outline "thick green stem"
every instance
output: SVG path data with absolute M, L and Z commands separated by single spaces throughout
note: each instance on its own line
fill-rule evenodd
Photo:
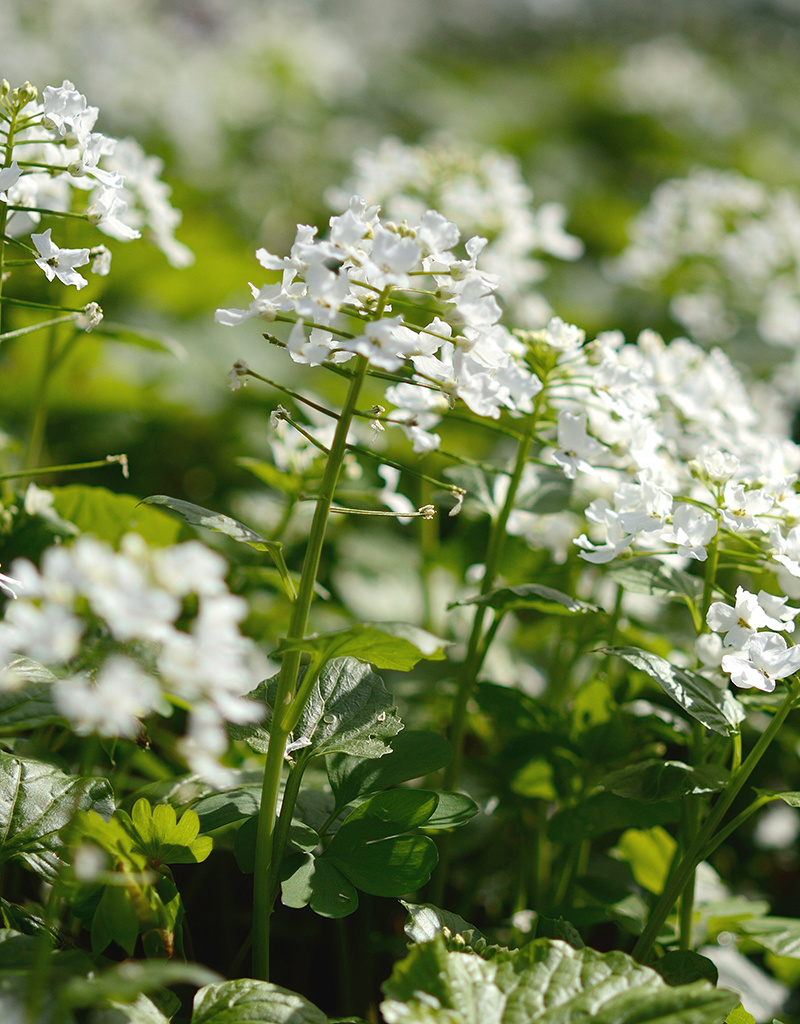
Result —
M 280 784 L 301 658 L 300 651 L 291 651 L 284 656 L 279 676 L 270 732 L 270 740 L 264 774 L 257 836 L 254 884 L 252 973 L 254 978 L 269 981 L 269 946 L 270 922 L 277 886 L 281 855 L 276 838 L 277 812 Z M 296 601 L 294 605 L 287 640 L 301 639 L 306 633 L 321 556 L 329 513 L 347 446 L 346 441 L 368 366 L 366 358 L 360 356 L 351 381 L 328 458 L 311 527 Z
M 718 829 L 726 813 L 781 727 L 800 696 L 800 680 L 796 676 L 789 687 L 786 698 L 742 765 L 732 776 L 725 791 L 696 835 L 693 841 L 671 874 L 663 891 L 652 911 L 646 927 L 633 950 L 633 956 L 642 962 L 647 958 L 664 923 L 686 887 L 690 882 L 697 866 L 710 849 L 714 849 L 714 840 Z

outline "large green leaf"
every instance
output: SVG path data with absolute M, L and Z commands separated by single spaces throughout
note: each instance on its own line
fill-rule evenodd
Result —
M 405 729 L 392 738 L 390 752 L 378 759 L 363 759 L 340 753 L 332 754 L 325 760 L 329 782 L 336 798 L 336 808 L 344 807 L 356 798 L 396 786 L 404 782 L 425 776 L 446 765 L 452 757 L 452 747 L 445 737 L 429 731 Z
M 638 648 L 628 647 L 613 647 L 600 652 L 617 655 L 655 680 L 665 692 L 691 716 L 708 728 L 722 735 L 731 735 L 737 732 L 739 724 L 744 720 L 745 712 L 741 705 L 729 691 L 721 689 L 698 674 L 675 666 L 663 658 Z
M 652 759 L 628 766 L 605 776 L 602 781 L 604 789 L 617 795 L 647 802 L 678 799 L 684 796 L 719 792 L 724 789 L 730 776 L 730 772 L 721 766 L 703 765 L 693 767 L 678 761 L 667 761 Z
M 340 658 L 329 662 L 321 671 L 292 735 L 293 748 L 302 752 L 304 757 L 315 757 L 335 753 L 343 753 L 363 758 L 378 758 L 389 752 L 388 741 L 403 728 L 393 700 L 380 677 L 373 672 L 368 665 L 354 658 Z M 266 716 L 262 723 L 250 726 L 229 726 L 231 736 L 245 740 L 256 752 L 266 752 L 269 741 L 269 728 L 278 680 L 277 675 L 258 687 L 250 696 L 264 705 Z
M 67 723 L 58 712 L 52 700 L 52 683 L 56 678 L 52 672 L 44 666 L 28 658 L 19 656 L 14 658 L 3 671 L 4 686 L 9 688 L 0 690 L 0 735 L 14 735 L 22 731 L 54 723 Z
M 262 785 L 260 781 L 239 786 L 235 788 L 203 795 L 193 802 L 192 808 L 200 819 L 201 831 L 206 833 L 257 814 L 260 807 Z
M 19 857 L 35 870 L 51 878 L 59 864 L 58 852 L 64 845 L 58 833 L 80 810 L 93 810 L 105 818 L 110 817 L 114 809 L 112 790 L 106 779 L 72 777 L 46 763 L 17 755 L 0 752 L 0 863 Z
M 589 948 L 576 949 L 563 942 L 540 938 L 518 950 L 498 951 L 490 961 L 470 952 L 448 951 L 441 936 L 413 947 L 405 959 L 397 964 L 383 989 L 387 998 L 380 1006 L 386 1024 L 549 1024 L 657 1024 L 717 1024 L 740 1000 L 731 992 L 716 989 L 705 981 L 676 987 L 670 986 L 654 971 L 639 964 L 624 953 L 600 953 Z
M 404 927 L 405 933 L 412 942 L 420 943 L 432 940 L 441 934 L 448 949 L 457 949 L 483 953 L 488 947 L 488 941 L 481 931 L 458 915 L 429 904 L 417 904 L 401 901 L 408 911 L 409 920 Z
M 206 986 L 197 992 L 194 999 L 191 1024 L 281 1024 L 328 1024 L 328 1017 L 301 995 L 267 982 L 250 979 L 239 979 Z
M 126 533 L 137 532 L 152 546 L 167 546 L 176 542 L 181 527 L 172 519 L 157 509 L 141 506 L 137 497 L 113 492 L 104 487 L 72 484 L 62 487 L 52 488 L 54 507 L 60 516 L 77 526 L 82 532 L 90 533 L 116 547 Z
M 381 622 L 356 624 L 345 629 L 323 634 L 316 634 L 293 641 L 283 640 L 278 644 L 277 653 L 283 654 L 289 651 L 302 651 L 317 654 L 328 660 L 338 657 L 354 657 L 370 663 L 377 668 L 404 671 L 412 669 L 420 659 L 440 660 L 444 658 L 443 648 L 450 643 L 420 628 L 404 623 Z
M 504 587 L 474 598 L 457 602 L 449 607 L 465 605 L 486 605 L 502 613 L 512 610 L 523 609 L 533 610 L 549 615 L 563 615 L 582 614 L 598 612 L 597 606 L 586 603 L 553 588 L 536 584 L 527 584 L 518 586 Z

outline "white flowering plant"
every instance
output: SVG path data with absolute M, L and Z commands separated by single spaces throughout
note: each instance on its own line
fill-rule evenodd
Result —
M 734 1010 L 740 996 L 720 987 L 710 948 L 717 938 L 787 955 L 800 924 L 730 890 L 708 862 L 766 804 L 800 805 L 800 796 L 764 774 L 800 695 L 800 648 L 792 642 L 800 587 L 800 447 L 762 417 L 745 381 L 725 352 L 645 330 L 632 341 L 613 329 L 593 337 L 555 315 L 533 330 L 525 317 L 538 302 L 531 230 L 514 242 L 508 217 L 494 239 L 466 232 L 425 195 L 424 153 L 409 150 L 418 196 L 400 176 L 396 201 L 347 194 L 325 232 L 300 224 L 287 256 L 259 248 L 250 304 L 218 308 L 215 323 L 263 336 L 266 368 L 236 359 L 229 388 L 259 411 L 271 459 L 243 458 L 280 510 L 262 530 L 174 495 L 118 496 L 119 528 L 111 529 L 97 495 L 83 494 L 89 513 L 31 485 L 6 509 L 11 541 L 34 521 L 55 543 L 19 551 L 0 580 L 5 609 L 0 626 L 0 859 L 42 884 L 34 899 L 3 897 L 4 939 L 27 966 L 22 979 L 0 964 L 10 1006 L 32 1021 L 75 1021 L 85 1011 L 162 1024 L 177 1012 L 162 986 L 179 981 L 199 985 L 191 1021 L 327 1019 L 321 1009 L 274 983 L 276 954 L 302 911 L 316 926 L 405 895 L 411 949 L 383 987 L 385 1021 L 479 1019 L 493 1005 L 497 1020 L 548 1019 L 547 1005 L 566 1002 L 573 1013 L 616 1020 L 717 1022 Z M 60 88 L 4 90 L 6 159 L 0 172 L 3 268 L 36 267 L 52 283 L 83 289 L 93 250 L 58 246 L 58 223 L 79 219 L 123 242 L 136 236 L 152 208 L 132 220 L 124 183 L 144 159 L 131 144 L 122 169 L 114 142 L 93 131 L 97 110 L 66 80 Z M 191 960 L 204 896 L 191 901 L 190 872 L 205 892 L 235 871 L 254 877 L 247 925 L 223 977 Z M 540 249 L 572 259 L 580 249 L 554 208 L 540 216 Z M 400 531 L 417 531 L 420 599 L 396 615 L 410 542 Z M 486 177 L 514 177 L 506 162 L 487 159 L 449 195 L 487 198 Z M 167 218 L 149 225 L 175 263 L 185 260 Z M 349 551 L 368 551 L 371 585 L 359 592 Z M 209 543 L 182 539 L 191 527 L 228 543 L 235 568 Z M 612 952 L 591 949 L 605 925 L 613 929 Z M 392 141 L 374 162 L 381 168 L 404 152 Z M 86 308 L 58 318 L 59 325 L 101 315 Z M 272 380 L 276 350 L 287 376 Z M 769 780 L 748 801 L 746 785 Z M 487 924 L 485 936 L 460 912 Z

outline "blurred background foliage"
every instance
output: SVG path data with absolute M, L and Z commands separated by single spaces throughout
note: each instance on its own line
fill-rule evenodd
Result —
M 512 156 L 539 204 L 563 203 L 568 231 L 583 241 L 586 253 L 575 262 L 542 255 L 548 275 L 536 286 L 554 312 L 592 333 L 619 327 L 630 339 L 647 326 L 671 338 L 686 331 L 673 301 L 697 275 L 735 321 L 724 340 L 733 357 L 770 383 L 780 378 L 785 416 L 793 414 L 800 381 L 792 347 L 765 344 L 756 314 L 704 258 L 679 253 L 666 272 L 644 283 L 621 274 L 616 259 L 633 238 L 632 225 L 660 184 L 703 168 L 740 174 L 760 182 L 763 195 L 800 194 L 800 1 L 787 0 L 402 0 L 131 0 L 113 5 L 101 0 L 30 0 L 0 6 L 1 74 L 15 86 L 28 79 L 42 88 L 68 78 L 101 110 L 98 129 L 120 137 L 133 136 L 160 159 L 184 221 L 176 236 L 196 253 L 193 266 L 178 270 L 145 242 L 115 245 L 112 270 L 100 298 L 108 323 L 123 323 L 158 342 L 96 332 L 80 341 L 50 383 L 43 465 L 73 463 L 124 451 L 130 458 L 131 478 L 123 481 L 116 467 L 44 478 L 41 486 L 93 483 L 140 497 L 161 492 L 232 514 L 259 529 L 275 529 L 283 498 L 239 461 L 244 457 L 273 461 L 268 417 L 280 396 L 255 382 L 231 394 L 225 376 L 236 358 L 289 387 L 338 394 L 336 378 L 298 368 L 260 336 L 258 321 L 234 333 L 214 323 L 214 308 L 248 304 L 247 283 L 267 280 L 252 254 L 259 245 L 281 255 L 291 244 L 297 222 L 325 225 L 332 211 L 325 197 L 353 176 L 355 155 L 393 136 L 408 144 L 487 148 Z M 363 530 L 363 521 L 336 520 L 323 582 L 339 600 L 318 613 L 320 628 L 334 628 L 350 615 L 415 621 L 459 635 L 458 623 L 438 621 L 447 602 L 459 598 L 468 566 L 485 548 L 484 522 L 464 516 L 456 538 L 454 520 Z M 1 350 L 3 462 L 13 468 L 24 451 L 46 343 L 35 334 L 7 343 Z M 780 913 L 797 914 L 797 856 L 784 843 L 756 834 L 741 837 L 728 877 L 743 884 L 756 876 Z M 474 787 L 506 786 L 509 756 L 525 767 L 518 731 L 503 735 L 497 693 L 483 692 L 474 739 L 496 779 L 471 780 Z M 480 832 L 464 830 L 460 886 L 493 913 L 509 885 L 497 844 L 469 863 L 470 846 L 481 849 Z M 392 683 L 409 727 L 445 718 L 450 707 L 431 668 Z M 261 587 L 256 557 L 238 553 L 236 585 L 252 595 L 252 633 L 277 632 L 286 610 L 271 586 Z M 402 911 L 375 900 L 349 928 L 371 934 L 380 974 L 401 942 Z M 535 551 L 519 540 L 507 558 L 521 576 L 569 589 L 547 550 Z M 571 745 L 621 743 L 596 707 L 597 722 L 583 733 L 569 719 L 548 721 L 541 729 Z M 493 681 L 537 689 L 537 668 L 504 661 L 501 647 L 487 670 Z M 518 623 L 520 645 L 533 650 L 548 643 L 541 618 Z M 299 564 L 305 522 L 301 508 L 286 537 L 289 564 Z M 799 738 L 790 730 L 766 771 L 782 777 Z M 316 920 L 301 919 L 297 941 L 328 943 Z M 46 301 L 45 281 L 20 275 L 21 295 Z M 209 928 L 244 929 L 244 922 L 220 922 L 198 896 L 196 914 L 210 914 Z M 385 453 L 407 459 L 409 446 L 397 433 L 385 441 Z M 790 274 L 800 238 L 785 219 Z M 411 481 L 403 485 L 416 505 L 430 496 Z M 291 978 L 286 982 L 313 995 L 313 979 Z M 397 934 L 386 939 L 384 914 L 395 915 Z M 379 483 L 373 466 L 353 489 Z M 227 887 L 247 886 L 240 877 L 227 874 Z M 2 544 L 0 560 L 7 565 L 15 553 Z M 444 447 L 459 448 L 458 425 Z M 520 781 L 507 800 L 527 795 Z

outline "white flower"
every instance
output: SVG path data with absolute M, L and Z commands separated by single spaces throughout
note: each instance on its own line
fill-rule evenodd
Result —
M 681 503 L 674 508 L 671 532 L 663 534 L 664 540 L 678 544 L 678 553 L 683 556 L 703 561 L 707 558 L 706 545 L 715 537 L 719 525 L 715 517 L 692 504 Z
M 10 166 L 0 169 L 0 201 L 7 202 L 7 190 L 11 187 L 16 184 L 21 174 L 21 171 L 17 162 L 13 161 Z
M 590 473 L 594 472 L 593 466 L 585 460 L 607 454 L 610 449 L 586 433 L 587 417 L 585 413 L 573 413 L 563 410 L 559 415 L 557 431 L 558 449 L 553 456 L 554 461 L 563 469 L 565 476 L 574 480 L 578 471 Z
M 758 518 L 771 509 L 774 503 L 773 498 L 764 490 L 759 488 L 747 490 L 744 485 L 730 481 L 724 487 L 724 506 L 721 511 L 723 521 L 732 531 L 739 532 L 758 530 L 765 533 L 771 528 Z
M 140 727 L 140 720 L 156 710 L 168 714 L 170 709 L 161 694 L 160 686 L 155 679 L 148 675 L 132 660 L 120 655 L 111 655 L 104 663 L 94 680 L 85 674 L 57 680 L 52 685 L 55 705 L 78 735 L 96 734 L 107 737 L 136 737 Z
M 76 271 L 75 267 L 82 266 L 88 263 L 90 258 L 90 252 L 88 248 L 80 249 L 61 249 L 51 241 L 51 228 L 41 233 L 35 233 L 31 235 L 31 239 L 40 254 L 40 258 L 35 260 L 36 264 L 43 270 L 50 282 L 56 277 L 66 285 L 74 285 L 78 290 L 88 283 L 86 279 Z
M 710 606 L 705 620 L 713 631 L 724 634 L 724 643 L 730 647 L 741 648 L 757 630 L 769 624 L 769 617 L 756 596 L 740 587 L 736 590 L 735 606 L 732 607 L 722 602 L 713 602 Z
M 22 586 L 21 582 L 18 580 L 0 573 L 0 591 L 4 592 L 9 597 L 13 599 L 17 598 L 17 594 L 13 588 Z
M 776 633 L 764 632 L 751 637 L 747 650 L 723 656 L 721 664 L 724 672 L 730 674 L 732 682 L 737 686 L 744 688 L 755 687 L 766 692 L 771 692 L 775 689 L 776 681 L 792 674 L 800 668 L 800 647 L 796 646 L 789 647 L 783 637 Z

